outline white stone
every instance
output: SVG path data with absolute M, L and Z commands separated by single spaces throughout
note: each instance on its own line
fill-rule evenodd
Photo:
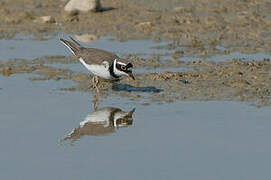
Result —
M 185 10 L 185 8 L 181 6 L 177 7 L 176 8 L 175 6 L 174 11 L 177 12 L 183 13 Z
M 154 25 L 150 22 L 142 22 L 137 25 L 139 26 L 150 26 Z
M 143 30 L 151 31 L 150 30 L 152 29 L 153 25 L 151 22 L 143 22 L 139 23 L 135 26 L 141 28 Z
M 90 42 L 98 40 L 98 37 L 96 35 L 90 34 L 83 34 L 81 35 L 75 35 L 76 39 L 82 42 Z
M 55 23 L 56 21 L 54 20 L 56 19 L 51 16 L 44 16 L 40 17 L 40 18 L 43 23 Z
M 65 11 L 70 12 L 74 11 L 78 11 L 85 12 L 92 11 L 96 12 L 100 10 L 101 9 L 101 5 L 100 0 L 71 0 L 65 5 L 64 10 Z

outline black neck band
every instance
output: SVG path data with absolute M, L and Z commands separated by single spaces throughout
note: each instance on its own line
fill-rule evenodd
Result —
M 112 64 L 109 68 L 110 75 L 115 78 L 119 78 L 119 76 L 117 76 L 114 72 L 113 68 L 114 64 Z

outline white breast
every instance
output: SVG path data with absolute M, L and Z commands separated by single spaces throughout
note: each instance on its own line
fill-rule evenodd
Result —
M 97 111 L 88 115 L 84 120 L 85 121 L 80 122 L 80 127 L 83 127 L 85 124 L 90 122 L 91 123 L 95 123 L 104 124 L 105 127 L 109 126 L 109 119 L 111 111 L 104 110 L 102 111 Z
M 106 63 L 99 65 L 90 65 L 86 64 L 84 60 L 81 58 L 79 59 L 82 64 L 94 75 L 101 77 L 105 79 L 111 79 L 111 76 L 109 70 L 109 65 L 110 64 Z

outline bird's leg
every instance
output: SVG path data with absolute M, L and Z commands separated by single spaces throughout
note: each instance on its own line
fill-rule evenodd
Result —
M 99 80 L 98 76 L 95 76 L 94 79 L 94 88 L 95 88 L 98 95 L 99 97 L 100 93 L 99 88 L 98 86 L 99 84 Z
M 99 86 L 99 77 L 98 76 L 94 76 L 93 81 L 94 88 L 96 89 L 96 94 L 94 96 L 93 103 L 94 109 L 96 112 L 99 103 L 99 99 L 98 99 L 100 95 Z
M 93 105 L 94 111 L 96 111 L 98 107 L 99 101 L 98 97 L 99 99 L 99 95 L 96 93 L 93 98 Z
M 98 76 L 94 76 L 92 79 L 92 84 L 95 89 L 96 89 L 96 93 L 93 97 L 93 107 L 95 111 L 97 110 L 99 102 L 99 99 L 100 93 L 98 85 L 99 85 L 99 80 Z
M 92 81 L 91 85 L 95 88 L 95 76 L 93 76 L 91 80 Z
M 91 78 L 91 82 L 88 87 L 88 89 L 92 89 L 94 85 L 94 75 L 92 78 L 91 75 L 90 73 L 88 77 Z

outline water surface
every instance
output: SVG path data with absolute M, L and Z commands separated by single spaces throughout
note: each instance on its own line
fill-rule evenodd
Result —
M 133 122 L 124 127 L 118 127 L 110 126 L 110 132 L 104 134 L 86 133 L 73 140 L 64 140 L 74 129 L 79 127 L 86 118 L 94 112 L 92 102 L 93 94 L 89 93 L 59 91 L 60 88 L 73 86 L 71 81 L 29 81 L 27 78 L 34 75 L 19 74 L 6 77 L 0 76 L 0 140 L 1 144 L 0 159 L 0 179 L 10 180 L 19 179 L 39 180 L 58 179 L 116 179 L 120 180 L 133 179 L 177 179 L 195 180 L 202 179 L 214 180 L 221 179 L 252 179 L 269 179 L 270 175 L 271 131 L 271 111 L 270 107 L 257 108 L 246 103 L 218 101 L 202 102 L 184 102 L 165 103 L 153 102 L 149 99 L 130 100 L 114 94 L 105 99 L 100 99 L 99 108 L 112 107 L 127 113 L 135 108 L 132 118 Z M 30 39 L 0 40 L 0 49 L 1 59 L 5 61 L 10 58 L 25 58 L 30 59 L 38 57 L 56 55 L 70 55 L 62 44 L 58 43 L 57 37 L 46 41 L 35 41 Z M 132 51 L 143 53 L 152 53 L 153 45 L 139 41 L 122 43 L 114 41 L 110 41 L 102 39 L 94 43 L 95 47 L 107 49 L 121 54 Z M 84 69 L 77 64 L 70 64 L 66 66 L 80 70 Z M 103 124 L 103 128 L 109 127 Z
M 0 61 L 6 61 L 9 59 L 34 59 L 39 57 L 48 56 L 64 55 L 67 56 L 71 54 L 67 48 L 61 43 L 60 44 L 59 38 L 67 39 L 69 35 L 65 34 L 60 34 L 57 36 L 49 37 L 42 41 L 35 40 L 33 36 L 25 36 L 19 33 L 15 38 L 10 40 L 0 39 Z M 166 45 L 170 42 L 160 42 L 158 43 L 151 40 L 132 40 L 121 42 L 117 40 L 112 37 L 100 37 L 98 40 L 90 43 L 80 43 L 86 47 L 92 47 L 102 49 L 113 52 L 121 56 L 128 54 L 133 54 L 138 55 L 143 58 L 150 58 L 152 54 L 161 54 L 160 60 L 167 60 L 172 58 L 166 55 L 171 53 L 175 50 L 167 50 Z M 245 54 L 238 52 L 231 52 L 228 54 L 212 54 L 207 57 L 201 58 L 196 56 L 192 57 L 184 56 L 180 57 L 179 60 L 184 61 L 198 61 L 196 60 L 214 61 L 218 62 L 233 59 L 254 60 L 271 59 L 271 56 L 262 52 L 251 54 Z M 226 49 L 222 46 L 218 46 L 218 47 L 222 52 Z M 166 47 L 164 48 L 155 48 L 157 47 Z
M 93 112 L 91 103 L 93 95 L 85 93 L 57 91 L 59 87 L 71 82 L 57 82 L 51 81 L 33 82 L 26 80 L 27 76 L 0 77 L 0 82 L 2 90 L 0 90 L 0 138 L 1 146 L 0 161 L 1 179 L 167 179 L 265 179 L 269 177 L 271 144 L 270 139 L 271 114 L 270 107 L 257 108 L 244 103 L 226 102 L 179 102 L 167 104 L 154 103 L 148 106 L 142 105 L 143 101 L 133 101 L 114 96 L 102 100 L 99 107 L 109 106 L 119 108 L 126 112 L 136 107 L 133 117 L 133 123 L 130 127 L 116 129 L 115 131 L 104 136 L 83 136 L 72 144 L 69 140 L 63 142 L 62 139 L 70 133 L 72 129 L 78 127 L 79 123 L 89 114 Z

